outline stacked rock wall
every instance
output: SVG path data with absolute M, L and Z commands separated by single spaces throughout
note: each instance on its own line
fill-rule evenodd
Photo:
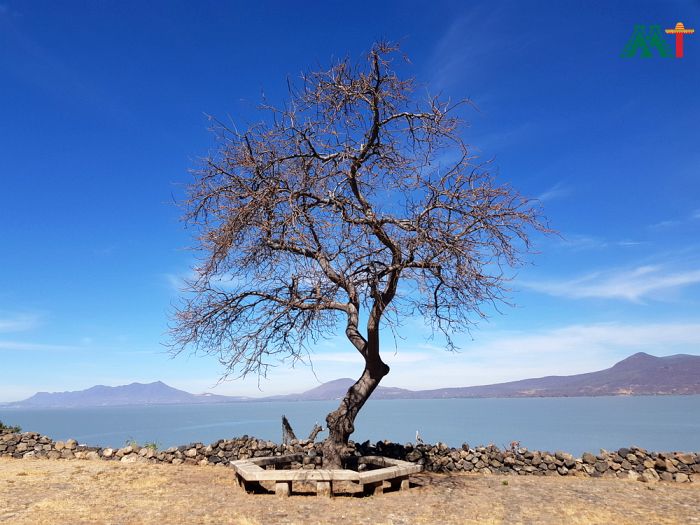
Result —
M 700 482 L 700 453 L 668 453 L 650 452 L 637 447 L 624 448 L 611 452 L 601 450 L 599 454 L 584 453 L 579 459 L 565 452 L 544 452 L 515 447 L 505 450 L 492 446 L 473 448 L 466 444 L 459 448 L 451 448 L 444 444 L 399 444 L 387 442 L 351 444 L 355 456 L 378 455 L 409 461 L 423 465 L 426 471 L 443 473 L 456 472 L 515 475 L 611 477 L 644 481 Z M 182 464 L 215 465 L 226 466 L 232 461 L 254 457 L 270 456 L 294 453 L 303 453 L 303 462 L 291 465 L 295 468 L 319 469 L 322 462 L 321 444 L 304 441 L 295 441 L 283 445 L 246 436 L 226 440 L 222 439 L 208 445 L 197 443 L 160 450 L 153 446 L 142 446 L 131 444 L 121 448 L 101 448 L 78 444 L 75 440 L 57 441 L 33 432 L 17 433 L 5 432 L 0 435 L 0 456 L 17 458 L 80 459 Z

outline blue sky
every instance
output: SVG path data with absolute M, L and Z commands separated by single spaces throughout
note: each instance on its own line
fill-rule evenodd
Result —
M 198 159 L 214 145 L 205 114 L 252 123 L 262 93 L 273 102 L 284 99 L 287 79 L 346 55 L 359 59 L 377 38 L 398 41 L 412 62 L 401 68 L 429 91 L 476 102 L 463 136 L 486 158 L 492 158 L 500 180 L 542 201 L 548 219 L 562 237 L 536 237 L 537 254 L 515 276 L 512 307 L 460 338 L 461 353 L 446 353 L 417 320 L 407 323 L 397 345 L 385 335 L 386 359 L 393 368 L 385 385 L 418 388 L 479 384 L 552 374 L 570 374 L 605 368 L 633 352 L 700 354 L 700 2 L 535 2 L 387 2 L 380 6 L 362 2 L 250 2 L 0 2 L 0 401 L 18 400 L 40 390 L 65 390 L 159 380 L 193 392 L 264 395 L 308 389 L 320 381 L 361 374 L 361 361 L 341 337 L 318 345 L 313 368 L 280 366 L 259 384 L 255 378 L 216 385 L 222 370 L 213 359 L 183 356 L 171 360 L 166 351 L 168 315 L 194 258 L 186 248 L 192 241 L 175 204 Z M 678 20 L 699 31 L 685 38 L 685 58 L 621 58 L 635 24 L 673 26 Z

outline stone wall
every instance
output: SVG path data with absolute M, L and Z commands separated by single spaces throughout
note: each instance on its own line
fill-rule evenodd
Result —
M 467 443 L 460 448 L 451 448 L 444 444 L 399 444 L 387 442 L 366 443 L 351 445 L 355 456 L 378 455 L 411 461 L 423 465 L 426 470 L 434 472 L 470 472 L 488 474 L 611 477 L 651 482 L 655 481 L 700 482 L 700 453 L 664 453 L 650 452 L 637 447 L 623 448 L 616 451 L 602 451 L 598 454 L 584 453 L 579 459 L 565 452 L 540 452 L 517 447 L 506 450 L 493 446 L 471 448 Z M 208 445 L 197 443 L 160 450 L 150 446 L 129 445 L 119 449 L 94 447 L 78 444 L 75 440 L 57 441 L 33 432 L 18 433 L 0 432 L 0 457 L 63 459 L 85 459 L 118 461 L 227 466 L 233 460 L 301 452 L 305 455 L 302 463 L 294 464 L 293 468 L 319 469 L 322 461 L 320 444 L 306 441 L 296 441 L 283 445 L 246 436 L 225 440 L 220 440 Z

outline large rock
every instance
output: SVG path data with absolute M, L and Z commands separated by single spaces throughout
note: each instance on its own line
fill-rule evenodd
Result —
M 640 474 L 633 470 L 632 470 L 625 472 L 621 472 L 618 474 L 619 476 L 629 480 L 635 481 L 639 480 L 640 476 Z
M 599 472 L 600 473 L 602 473 L 608 470 L 608 466 L 607 462 L 601 461 L 597 461 L 594 466 L 595 466 L 595 470 Z
M 694 454 L 686 453 L 681 453 L 676 455 L 676 459 L 682 463 L 686 465 L 691 465 L 695 463 L 695 458 Z
M 592 454 L 588 452 L 585 452 L 582 457 L 583 462 L 586 464 L 590 465 L 594 465 L 597 461 L 595 455 Z
M 645 482 L 654 482 L 659 480 L 659 474 L 653 469 L 647 469 L 641 473 L 640 477 L 640 481 Z
M 675 473 L 677 470 L 672 461 L 666 458 L 658 457 L 655 461 L 655 466 L 656 470 L 666 471 L 670 473 Z

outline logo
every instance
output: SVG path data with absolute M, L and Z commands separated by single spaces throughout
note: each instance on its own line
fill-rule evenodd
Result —
M 649 26 L 641 25 L 635 25 L 632 37 L 628 42 L 622 54 L 622 57 L 629 58 L 639 55 L 644 58 L 649 58 L 653 56 L 653 49 L 662 59 L 674 56 L 665 34 L 675 35 L 675 58 L 681 58 L 685 55 L 683 47 L 685 35 L 693 34 L 695 30 L 690 28 L 686 28 L 682 22 L 678 22 L 674 28 L 662 31 L 659 25 L 653 25 Z

